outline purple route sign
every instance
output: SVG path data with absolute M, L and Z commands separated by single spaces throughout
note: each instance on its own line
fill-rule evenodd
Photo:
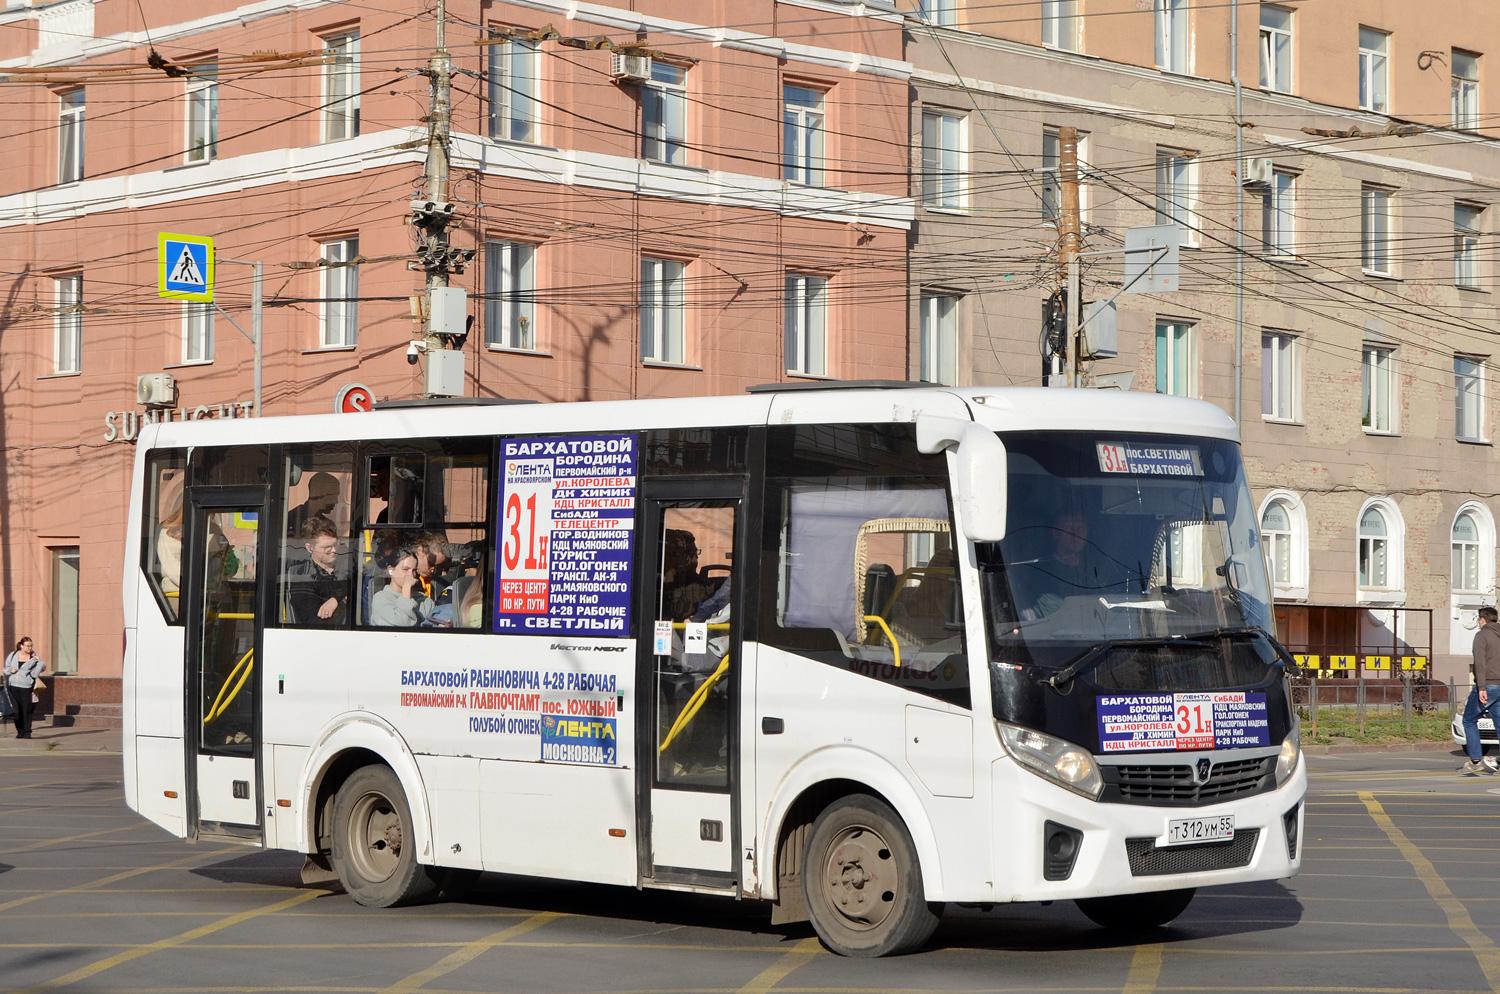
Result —
M 634 519 L 638 492 L 636 436 L 629 434 L 504 439 L 501 450 L 495 632 L 516 634 L 628 636 L 630 628 Z
M 1099 696 L 1097 702 L 1101 752 L 1121 752 L 1155 750 L 1201 750 L 1265 746 L 1270 744 L 1266 694 L 1262 692 L 1216 692 L 1205 692 Z

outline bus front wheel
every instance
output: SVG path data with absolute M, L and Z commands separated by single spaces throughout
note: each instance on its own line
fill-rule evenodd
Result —
M 1119 931 L 1135 931 L 1158 927 L 1173 921 L 1187 908 L 1195 893 L 1193 888 L 1139 894 L 1077 899 L 1075 903 L 1086 916 L 1101 927 Z
M 875 957 L 912 951 L 926 942 L 938 924 L 938 916 L 926 901 L 915 847 L 899 816 L 887 804 L 867 795 L 851 795 L 834 802 L 817 817 L 810 834 L 804 861 L 802 888 L 811 921 L 822 942 L 832 951 L 846 956 Z
M 388 907 L 411 903 L 429 896 L 437 887 L 428 868 L 417 862 L 411 812 L 398 778 L 385 766 L 367 766 L 357 771 L 339 789 L 334 803 L 333 864 L 343 885 L 358 904 L 373 907 Z

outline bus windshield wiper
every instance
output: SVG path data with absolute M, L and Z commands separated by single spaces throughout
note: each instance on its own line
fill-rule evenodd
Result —
M 1208 648 L 1214 644 L 1207 638 L 1213 632 L 1203 635 L 1179 635 L 1151 638 L 1114 640 L 1097 643 L 1089 648 L 1062 670 L 1050 678 L 1046 682 L 1055 689 L 1060 689 L 1069 682 L 1099 665 L 1106 650 L 1124 648 L 1158 648 L 1170 646 L 1191 645 Z

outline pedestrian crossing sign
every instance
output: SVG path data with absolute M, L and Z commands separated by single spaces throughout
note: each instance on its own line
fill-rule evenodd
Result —
M 158 233 L 159 297 L 205 302 L 213 302 L 214 278 L 214 251 L 212 238 L 166 233 Z

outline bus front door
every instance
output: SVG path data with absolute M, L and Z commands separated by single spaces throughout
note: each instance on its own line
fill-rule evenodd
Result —
M 642 789 L 640 835 L 647 843 L 641 854 L 641 877 L 663 883 L 694 882 L 710 886 L 730 886 L 735 880 L 735 784 L 738 780 L 735 718 L 740 684 L 736 665 L 741 642 L 735 623 L 738 590 L 734 576 L 743 542 L 739 483 L 670 481 L 670 497 L 647 483 L 645 528 L 647 583 L 642 584 L 642 688 L 649 688 L 639 709 Z
M 261 641 L 258 589 L 261 501 L 233 500 L 232 495 L 194 496 L 187 574 L 186 642 L 189 691 L 189 813 L 196 823 L 197 834 L 260 839 L 260 682 L 257 664 Z

